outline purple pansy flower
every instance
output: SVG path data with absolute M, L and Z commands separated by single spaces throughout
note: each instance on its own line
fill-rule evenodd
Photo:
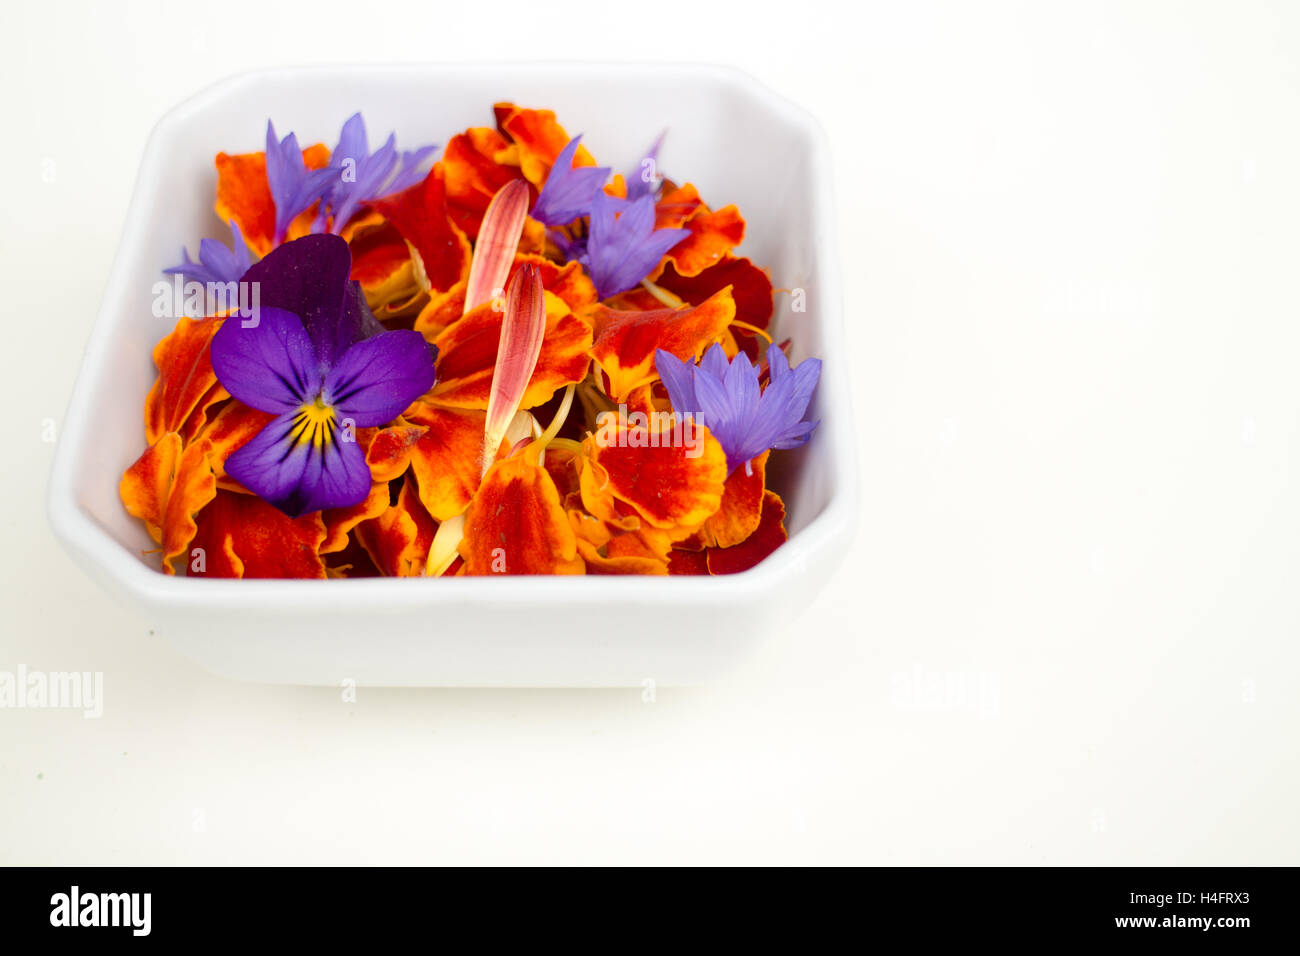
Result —
M 632 288 L 642 281 L 659 262 L 663 255 L 689 234 L 689 230 L 682 228 L 655 229 L 655 200 L 649 194 L 630 202 L 598 191 L 593 199 L 586 249 L 582 259 L 601 299 Z
M 659 135 L 635 169 L 628 173 L 625 178 L 626 186 L 626 198 L 630 201 L 634 201 L 644 196 L 653 196 L 658 193 L 662 180 L 657 171 L 657 155 L 666 134 L 666 130 Z
M 595 194 L 603 187 L 609 176 L 610 168 L 587 166 L 573 167 L 573 161 L 581 139 L 581 133 L 570 141 L 557 158 L 550 171 L 531 213 L 532 218 L 549 226 L 562 226 L 589 214 Z
M 698 366 L 680 360 L 665 350 L 657 350 L 655 364 L 675 412 L 696 417 L 721 444 L 726 454 L 729 475 L 743 464 L 750 475 L 752 459 L 769 449 L 791 449 L 806 443 L 817 423 L 802 420 L 821 373 L 821 360 L 807 359 L 792 370 L 780 346 L 772 343 L 767 354 L 771 377 L 767 388 L 760 391 L 758 370 L 742 352 L 729 363 L 720 344 L 714 344 L 705 354 Z
M 394 133 L 373 154 L 369 152 L 367 133 L 362 115 L 358 111 L 345 122 L 328 167 L 335 174 L 324 196 L 333 220 L 330 231 L 339 233 L 362 203 L 397 192 L 416 184 L 427 174 L 422 165 L 438 148 L 432 144 L 412 151 L 397 151 Z M 323 229 L 325 218 L 324 203 L 315 226 Z
M 203 284 L 238 282 L 251 265 L 251 253 L 236 223 L 232 220 L 230 225 L 233 236 L 233 248 L 229 248 L 215 239 L 205 238 L 200 241 L 198 263 L 189 259 L 187 250 L 182 249 L 182 264 L 164 270 L 165 275 L 180 274 Z
M 282 141 L 278 139 L 272 122 L 268 120 L 266 139 L 266 174 L 275 209 L 275 243 L 282 242 L 292 221 L 322 197 L 338 173 L 329 167 L 312 171 L 306 167 L 295 133 L 291 133 Z
M 219 328 L 211 343 L 211 362 L 218 379 L 237 401 L 277 416 L 226 461 L 227 474 L 292 517 L 321 509 L 349 507 L 366 499 L 372 483 L 365 455 L 354 439 L 355 428 L 386 425 L 433 385 L 435 353 L 420 333 L 408 330 L 386 331 L 369 311 L 358 284 L 348 279 L 352 259 L 346 242 L 335 235 L 309 235 L 278 247 L 246 272 L 241 281 L 258 284 L 261 305 L 254 322 L 232 316 Z

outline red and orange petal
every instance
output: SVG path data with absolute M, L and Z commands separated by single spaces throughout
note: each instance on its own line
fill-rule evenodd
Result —
M 767 490 L 764 494 L 760 525 L 746 540 L 730 548 L 709 548 L 706 552 L 709 572 L 716 575 L 742 572 L 755 566 L 779 548 L 787 539 L 787 533 L 784 527 L 785 510 L 783 500 L 775 493 Z
M 411 250 L 401 232 L 391 223 L 379 219 L 376 214 L 376 222 L 362 226 L 353 231 L 349 243 L 352 259 L 350 278 L 359 282 L 372 310 L 396 301 L 408 299 L 420 290 L 414 272 Z
M 377 481 L 372 487 L 370 493 L 362 502 L 348 508 L 326 510 L 320 513 L 325 527 L 325 535 L 317 552 L 322 555 L 344 551 L 350 544 L 350 533 L 360 522 L 378 518 L 390 505 L 390 495 L 387 481 Z
M 215 212 L 224 221 L 234 221 L 238 226 L 247 244 L 259 257 L 267 254 L 273 246 L 275 230 L 275 206 L 266 175 L 265 152 L 230 155 L 223 152 L 217 154 L 215 161 L 218 176 Z M 327 165 L 329 160 L 329 151 L 322 143 L 303 149 L 303 159 L 308 168 L 319 169 Z
M 525 178 L 539 190 L 543 187 L 552 165 L 571 137 L 559 123 L 553 111 L 523 108 L 504 102 L 494 105 L 498 128 L 516 146 L 519 166 Z M 596 162 L 584 146 L 579 145 L 574 158 L 574 166 L 594 166 Z
M 230 396 L 218 382 L 211 365 L 209 348 L 212 337 L 223 321 L 219 318 L 192 319 L 183 316 L 171 332 L 154 346 L 153 359 L 160 373 L 147 396 L 145 404 L 146 439 L 151 445 L 167 432 L 179 432 L 188 441 L 205 421 L 207 407 Z
M 192 545 L 203 550 L 201 556 L 191 557 L 189 574 L 194 577 L 251 578 L 325 578 L 325 568 L 318 552 L 326 536 L 326 529 L 320 513 L 313 512 L 295 519 L 289 517 L 269 503 L 255 496 L 218 490 L 212 502 L 199 513 Z
M 163 570 L 169 574 L 175 573 L 172 564 L 176 558 L 186 553 L 196 532 L 194 516 L 210 502 L 216 493 L 215 479 L 208 462 L 206 442 L 196 442 L 183 450 L 179 434 L 169 431 L 144 453 L 125 473 L 118 489 L 128 512 L 144 521 L 150 534 L 161 546 Z
M 578 551 L 586 566 L 586 573 L 600 575 L 665 575 L 669 573 L 669 562 L 655 552 L 635 533 L 623 533 L 608 538 L 602 545 L 597 545 L 580 534 L 577 541 Z
M 424 403 L 418 403 L 405 412 L 409 420 L 425 427 L 425 432 L 411 450 L 410 467 L 415 477 L 420 498 L 428 512 L 438 521 L 448 520 L 465 510 L 480 482 L 484 440 L 485 412 L 478 410 L 462 410 L 442 408 Z
M 656 280 L 656 284 L 689 303 L 699 304 L 723 288 L 730 286 L 735 304 L 735 319 L 760 328 L 767 328 L 773 313 L 774 305 L 772 284 L 766 272 L 746 258 L 728 255 L 694 276 L 684 276 L 669 262 Z
M 471 239 L 476 237 L 485 211 L 492 198 L 502 186 L 514 179 L 523 177 L 519 167 L 501 162 L 497 158 L 511 145 L 497 130 L 486 127 L 476 127 L 452 137 L 445 150 L 441 161 L 444 171 L 448 211 L 452 221 Z
M 751 473 L 747 475 L 745 467 L 738 467 L 726 480 L 720 506 L 699 529 L 698 535 L 701 543 L 707 547 L 730 548 L 746 540 L 759 528 L 765 493 L 765 466 L 770 452 L 766 451 L 751 462 Z
M 381 573 L 391 577 L 422 576 L 437 525 L 421 503 L 409 474 L 404 480 L 397 501 L 375 518 L 361 522 L 356 526 L 354 534 Z
M 648 311 L 615 311 L 599 304 L 585 311 L 584 315 L 594 326 L 594 340 L 590 354 L 609 378 L 609 396 L 616 402 L 622 402 L 633 389 L 654 381 L 658 376 L 654 366 L 655 350 L 662 348 L 685 362 L 698 359 L 708 346 L 722 337 L 735 315 L 735 305 L 729 288 L 724 288 L 696 306 Z
M 176 432 L 167 432 L 151 445 L 125 472 L 120 482 L 119 493 L 128 513 L 144 522 L 149 533 L 155 542 L 161 543 L 163 516 L 183 449 L 182 440 Z
M 659 198 L 656 203 L 656 228 L 676 228 L 684 226 L 689 219 L 702 210 L 706 212 L 708 208 L 703 202 L 694 186 L 688 183 L 679 187 L 669 182 L 665 182 Z
M 679 274 L 686 277 L 696 276 L 707 268 L 719 262 L 744 240 L 745 222 L 736 206 L 730 205 L 716 211 L 701 209 L 685 222 L 684 227 L 691 233 L 665 255 L 665 262 L 671 262 Z
M 371 472 L 372 480 L 376 482 L 385 482 L 398 478 L 407 470 L 414 450 L 429 429 L 423 424 L 406 422 L 399 419 L 398 423 L 376 431 L 367 444 L 366 460 Z
M 445 170 L 441 163 L 435 163 L 424 181 L 401 192 L 372 203 L 373 208 L 386 218 L 408 243 L 418 258 L 417 280 L 422 277 L 421 285 L 434 292 L 446 292 L 468 275 L 471 258 L 471 247 L 464 231 L 453 223 L 449 215 Z
M 577 538 L 561 505 L 558 492 L 546 469 L 531 463 L 523 455 L 499 461 L 489 470 L 466 510 L 464 535 L 458 550 L 464 561 L 464 573 L 474 575 L 499 573 L 518 574 L 582 574 L 585 566 L 577 551 Z
M 611 512 L 612 499 L 629 504 L 650 527 L 669 532 L 671 537 L 684 537 L 699 527 L 720 508 L 727 473 L 726 458 L 720 443 L 702 427 L 694 428 L 693 441 L 679 440 L 671 431 L 653 427 L 647 428 L 620 426 L 603 429 L 586 440 L 584 468 L 593 469 L 590 481 L 583 481 L 583 502 L 589 512 L 602 518 Z
M 438 349 L 438 381 L 428 396 L 432 402 L 449 407 L 486 410 L 501 334 L 503 314 L 494 310 L 490 301 L 474 309 L 442 331 L 432 340 Z M 592 344 L 592 331 L 586 322 L 574 315 L 562 299 L 551 293 L 546 293 L 547 324 L 537 364 L 519 406 L 528 409 L 548 401 L 559 388 L 583 380 L 589 366 L 588 352 Z
M 200 441 L 190 445 L 180 456 L 163 515 L 162 530 L 162 563 L 165 573 L 175 573 L 171 563 L 178 557 L 186 555 L 197 530 L 195 516 L 202 512 L 217 494 L 216 481 L 208 460 L 206 443 Z
M 200 438 L 207 443 L 209 460 L 217 481 L 224 487 L 234 485 L 234 481 L 226 478 L 225 464 L 230 455 L 256 436 L 275 416 L 269 413 L 257 410 L 233 399 L 226 403 L 200 433 Z
M 539 255 L 519 253 L 516 257 L 511 273 L 526 262 L 537 266 L 545 290 L 559 297 L 576 313 L 596 303 L 599 299 L 594 285 L 578 261 L 560 264 Z

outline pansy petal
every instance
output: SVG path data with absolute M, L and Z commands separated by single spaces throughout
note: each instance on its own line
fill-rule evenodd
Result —
M 654 380 L 657 376 L 654 366 L 656 349 L 662 349 L 684 360 L 694 360 L 713 342 L 723 335 L 733 318 L 735 307 L 729 289 L 723 289 L 698 306 L 642 312 L 620 312 L 597 305 L 583 315 L 594 324 L 594 340 L 590 354 L 609 378 L 609 395 L 616 402 L 622 401 L 633 388 Z
M 290 412 L 277 417 L 256 436 L 226 460 L 226 474 L 292 517 L 327 508 L 349 507 L 363 500 L 370 491 L 371 480 L 364 453 L 355 442 L 342 440 L 338 430 L 311 427 L 303 422 L 301 412 Z
M 581 574 L 585 565 L 577 553 L 577 541 L 550 475 L 545 469 L 527 461 L 523 455 L 499 461 L 488 471 L 465 513 L 465 533 L 458 550 L 465 561 L 465 574 L 477 575 L 498 573 L 519 574 Z
M 280 414 L 293 410 L 319 393 L 321 382 L 320 368 L 315 349 L 298 316 L 281 308 L 264 306 L 260 309 L 256 322 L 233 317 L 222 324 L 211 340 L 211 365 L 222 385 L 240 402 L 263 411 Z
M 383 425 L 393 420 L 413 401 L 429 389 L 434 380 L 433 352 L 423 336 L 412 330 L 395 330 L 382 333 L 357 343 L 344 353 L 325 379 L 326 400 L 334 406 L 340 419 L 352 419 L 354 424 L 362 427 Z
M 199 435 L 209 446 L 209 460 L 219 485 L 223 487 L 227 486 L 225 464 L 230 455 L 256 437 L 276 416 L 271 413 L 261 411 L 236 400 L 232 400 L 225 404 L 219 412 Z
M 349 284 L 351 255 L 346 241 L 334 234 L 307 235 L 281 245 L 249 269 L 244 278 L 245 283 L 257 283 L 261 309 L 282 309 L 297 316 L 306 330 L 321 364 L 328 367 L 347 348 L 375 329 L 367 327 L 367 314 L 356 306 L 357 292 Z

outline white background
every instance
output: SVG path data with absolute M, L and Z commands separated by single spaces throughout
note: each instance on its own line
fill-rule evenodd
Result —
M 0 14 L 0 197 L 1 404 L 0 669 L 103 670 L 106 702 L 100 721 L 67 711 L 0 711 L 0 863 L 484 862 L 1297 863 L 1300 508 L 1294 477 L 1300 443 L 1300 134 L 1300 11 L 1284 3 L 949 4 L 523 3 L 204 3 L 161 2 L 122 4 L 5 3 Z M 738 65 L 822 118 L 834 148 L 864 488 L 859 542 L 816 606 L 724 684 L 643 699 L 640 692 L 362 690 L 351 705 L 334 690 L 241 685 L 206 676 L 151 635 L 149 619 L 111 603 L 58 550 L 42 512 L 52 445 L 41 441 L 46 418 L 60 422 L 114 252 L 140 153 L 154 120 L 176 101 L 235 70 L 315 62 L 561 58 L 715 60 Z

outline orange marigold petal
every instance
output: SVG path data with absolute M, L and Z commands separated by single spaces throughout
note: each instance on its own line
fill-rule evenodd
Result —
M 352 258 L 350 278 L 359 282 L 371 308 L 381 308 L 391 302 L 409 298 L 418 291 L 410 248 L 401 232 L 391 222 L 381 221 L 355 230 L 349 242 Z
M 781 546 L 788 539 L 784 524 L 785 510 L 783 501 L 775 492 L 767 491 L 764 495 L 761 519 L 758 529 L 743 542 L 730 548 L 711 548 L 706 551 L 708 568 L 712 574 L 725 574 L 742 572 L 755 566 Z
M 684 276 L 668 263 L 655 283 L 689 303 L 701 303 L 723 288 L 730 286 L 735 304 L 735 319 L 760 328 L 767 328 L 773 313 L 774 304 L 772 283 L 766 272 L 746 258 L 727 256 L 694 276 Z
M 401 577 L 421 576 L 437 525 L 421 503 L 409 475 L 403 482 L 397 501 L 376 518 L 362 522 L 356 526 L 354 534 L 370 556 L 377 568 L 386 576 Z
M 186 448 L 179 459 L 163 516 L 161 545 L 163 570 L 170 575 L 174 573 L 172 563 L 176 558 L 186 554 L 197 532 L 196 516 L 207 507 L 217 494 L 216 480 L 208 459 L 208 447 L 206 442 L 198 441 Z
M 445 150 L 441 163 L 444 169 L 448 212 L 453 222 L 471 239 L 477 236 L 482 217 L 493 196 L 509 181 L 523 175 L 518 167 L 499 162 L 497 158 L 510 144 L 494 128 L 476 127 L 452 137 Z
M 258 410 L 232 399 L 220 411 L 205 428 L 200 435 L 209 446 L 208 458 L 218 482 L 234 482 L 226 478 L 225 464 L 230 455 L 256 436 L 275 416 L 269 413 Z
M 444 166 L 436 162 L 423 182 L 394 195 L 374 202 L 373 207 L 385 217 L 410 245 L 418 259 L 417 278 L 423 276 L 422 285 L 435 292 L 446 292 L 468 275 L 471 261 L 471 247 L 465 232 L 450 219 Z
M 594 325 L 594 340 L 590 354 L 609 378 L 609 395 L 616 402 L 622 402 L 634 388 L 652 382 L 658 377 L 654 367 L 655 349 L 663 349 L 685 361 L 697 360 L 707 348 L 724 334 L 735 315 L 735 304 L 728 286 L 698 305 L 676 309 L 662 309 L 651 311 L 616 311 L 599 304 L 582 313 Z
M 320 513 L 315 512 L 293 519 L 262 499 L 255 496 L 218 490 L 212 502 L 199 513 L 194 545 L 204 551 L 190 562 L 190 577 L 289 578 L 325 578 L 325 568 L 318 551 L 327 534 Z
M 693 277 L 721 260 L 743 241 L 745 230 L 745 222 L 736 206 L 730 205 L 715 212 L 703 208 L 685 222 L 685 227 L 691 233 L 665 255 L 666 262 L 671 262 L 679 274 L 686 277 Z
M 233 221 L 238 225 L 246 243 L 259 256 L 265 256 L 273 247 L 275 227 L 275 206 L 266 176 L 265 152 L 232 155 L 224 153 L 218 153 L 215 160 L 218 176 L 215 212 L 224 221 Z M 329 161 L 329 150 L 322 144 L 316 144 L 303 150 L 303 158 L 306 165 L 313 169 L 323 168 Z
M 398 478 L 406 471 L 415 447 L 428 430 L 424 424 L 412 424 L 400 420 L 397 424 L 376 431 L 367 448 L 366 459 L 371 471 L 372 481 L 385 482 Z
M 499 130 L 517 146 L 519 166 L 525 178 L 540 191 L 556 159 L 571 138 L 559 123 L 553 111 L 522 108 L 509 103 L 497 103 L 494 108 Z M 574 166 L 595 166 L 595 161 L 584 145 L 579 145 L 574 158 Z
M 321 512 L 326 532 L 318 550 L 321 555 L 343 551 L 350 545 L 350 532 L 361 522 L 379 517 L 390 505 L 390 495 L 387 481 L 376 481 L 366 499 L 356 505 L 341 509 L 331 509 Z
M 128 513 L 144 522 L 149 533 L 155 542 L 161 542 L 161 529 L 167 500 L 183 450 L 182 438 L 174 431 L 163 435 L 144 452 L 124 473 L 119 486 L 119 493 Z
M 487 409 L 504 316 L 487 302 L 454 322 L 432 340 L 438 348 L 438 380 L 428 397 L 438 404 L 451 407 Z M 531 408 L 548 401 L 559 388 L 582 381 L 589 366 L 588 352 L 592 344 L 592 329 L 571 312 L 563 300 L 551 293 L 546 293 L 547 324 L 538 361 L 520 404 L 521 409 Z
M 499 461 L 489 470 L 466 511 L 464 536 L 458 550 L 464 560 L 465 574 L 583 574 L 584 564 L 577 552 L 577 539 L 561 504 L 556 486 L 545 469 L 527 461 L 523 455 Z
M 708 547 L 729 548 L 748 539 L 759 527 L 764 503 L 765 483 L 765 466 L 770 452 L 766 451 L 750 463 L 751 473 L 747 474 L 745 467 L 739 467 L 726 479 L 721 503 L 718 509 L 701 527 L 699 533 L 702 543 Z
M 586 443 L 586 467 L 599 466 L 603 480 L 598 487 L 584 482 L 582 499 L 589 512 L 598 516 L 609 513 L 610 503 L 588 498 L 588 494 L 616 499 L 630 505 L 652 527 L 684 536 L 702 525 L 720 506 L 727 474 L 726 459 L 720 443 L 701 426 L 691 428 L 690 440 L 677 440 L 668 430 L 611 424 L 590 437 Z
M 425 432 L 413 447 L 410 458 L 410 467 L 415 476 L 420 498 L 429 513 L 439 521 L 445 521 L 464 511 L 479 485 L 484 437 L 485 412 L 478 410 L 454 410 L 418 403 L 405 413 L 409 419 L 424 426 Z
M 145 406 L 146 439 L 152 445 L 166 432 L 195 431 L 196 425 L 186 425 L 187 420 L 198 413 L 201 426 L 205 408 L 229 395 L 220 385 L 212 368 L 209 349 L 211 340 L 224 319 L 214 317 L 195 319 L 182 317 L 171 332 L 157 343 L 152 354 L 159 373 L 147 396 Z

